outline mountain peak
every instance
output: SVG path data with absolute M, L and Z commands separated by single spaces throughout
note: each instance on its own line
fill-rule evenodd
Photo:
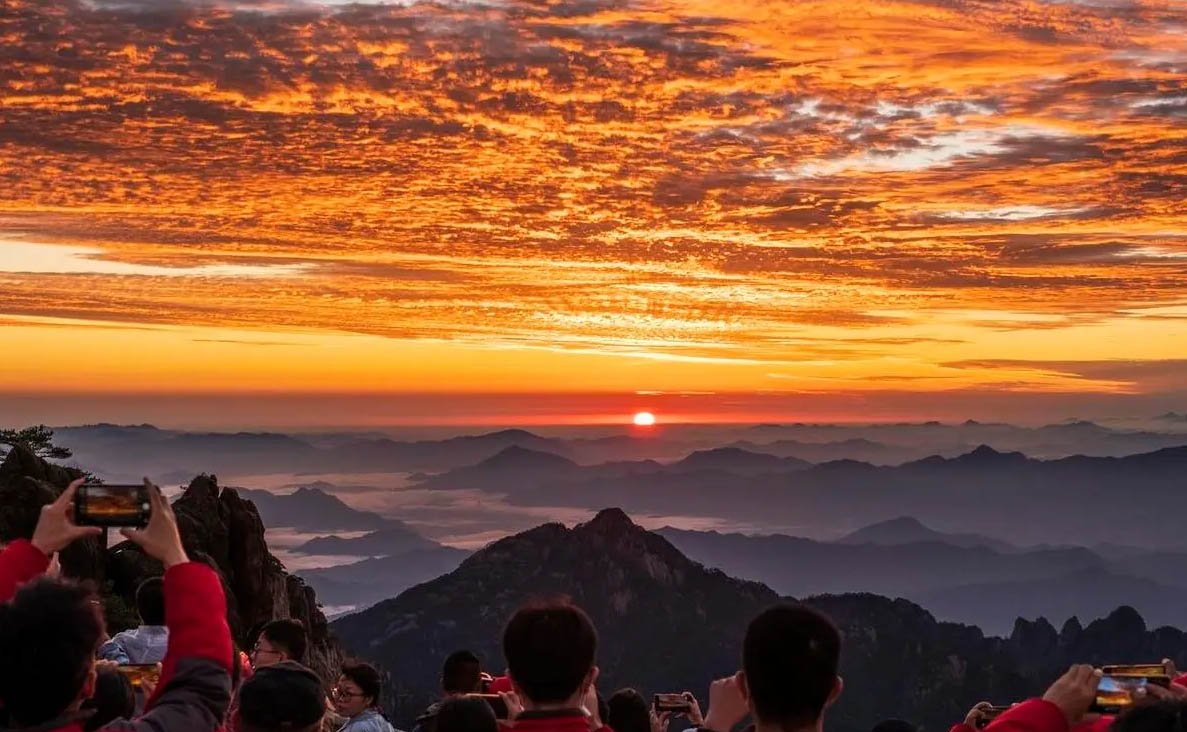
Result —
M 593 519 L 581 526 L 587 529 L 604 534 L 615 533 L 622 533 L 634 530 L 641 530 L 621 508 L 613 507 L 603 509 L 596 514 Z
M 553 453 L 530 449 L 515 445 L 511 445 L 479 463 L 476 467 L 491 469 L 555 469 L 576 467 L 575 463 L 568 459 Z

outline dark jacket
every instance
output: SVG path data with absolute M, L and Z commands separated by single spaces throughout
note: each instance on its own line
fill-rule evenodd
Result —
M 170 634 L 159 683 L 153 695 L 146 703 L 146 713 L 134 720 L 116 720 L 101 729 L 110 732 L 213 732 L 221 727 L 230 698 L 230 674 L 232 659 L 231 635 L 226 620 L 226 602 L 220 581 L 212 569 L 200 563 L 188 562 L 169 568 L 164 577 L 166 624 Z M 0 556 L 0 603 L 10 600 L 18 586 L 44 573 L 50 560 L 27 541 L 19 540 L 10 544 Z M 77 714 L 37 727 L 46 732 L 82 732 L 82 723 Z

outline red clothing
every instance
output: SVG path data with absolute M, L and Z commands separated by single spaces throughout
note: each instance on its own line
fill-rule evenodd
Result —
M 497 693 L 508 693 L 514 691 L 509 676 L 505 675 L 493 678 L 488 688 L 488 693 L 496 694 Z
M 986 732 L 1068 732 L 1069 724 L 1063 712 L 1053 703 L 1040 699 L 1032 699 L 1009 709 L 994 720 L 985 728 Z
M 204 564 L 188 562 L 169 568 L 164 577 L 166 624 L 170 632 L 167 652 L 162 664 L 162 673 L 154 694 L 147 702 L 145 715 L 135 721 L 117 720 L 101 729 L 111 732 L 213 732 L 221 725 L 230 696 L 229 674 L 232 662 L 232 643 L 226 616 L 226 603 L 221 584 L 215 572 Z M 0 554 L 0 602 L 9 602 L 19 585 L 34 578 L 48 567 L 49 559 L 27 541 L 16 540 Z M 52 732 L 81 732 L 81 723 L 64 714 Z
M 51 560 L 27 540 L 19 539 L 10 543 L 0 554 L 0 602 L 6 602 L 12 598 L 18 587 L 44 573 L 48 567 Z
M 562 710 L 553 712 L 524 712 L 515 722 L 513 728 L 515 732 L 591 732 L 589 718 L 581 710 Z M 609 726 L 604 725 L 592 732 L 614 732 Z

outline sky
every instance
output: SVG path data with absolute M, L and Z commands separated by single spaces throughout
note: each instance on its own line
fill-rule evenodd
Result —
M 342 5 L 278 0 L 230 3 L 0 0 L 0 412 L 13 421 L 159 421 L 167 425 L 612 422 L 648 408 L 665 421 L 1002 417 L 1022 421 L 1097 414 L 1155 414 L 1187 403 L 1187 1 L 848 0 L 841 2 L 662 0 L 505 0 Z

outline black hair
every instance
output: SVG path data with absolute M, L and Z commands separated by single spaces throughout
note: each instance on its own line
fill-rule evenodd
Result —
M 1141 704 L 1133 707 L 1116 718 L 1110 728 L 1110 732 L 1187 732 L 1187 702 L 1176 699 Z
M 817 611 L 802 605 L 779 605 L 764 611 L 749 624 L 743 644 L 743 667 L 753 709 L 758 720 L 788 728 L 808 725 L 819 719 L 836 683 L 840 649 L 840 633 L 830 619 Z
M 135 601 L 139 617 L 144 625 L 160 626 L 166 623 L 163 581 L 162 577 L 153 577 L 143 581 L 138 587 L 136 591 Z
M 83 727 L 85 732 L 92 732 L 117 719 L 131 719 L 135 711 L 135 695 L 133 687 L 128 678 L 115 669 L 106 668 L 98 671 L 96 679 L 95 693 L 81 705 L 83 710 L 93 710 L 93 714 L 85 720 Z
M 597 634 L 588 616 L 578 606 L 565 602 L 525 606 L 517 611 L 507 625 L 503 635 L 503 649 L 511 678 L 530 700 L 537 703 L 562 702 L 575 695 L 594 664 L 597 642 Z
M 278 619 L 270 622 L 263 626 L 259 635 L 267 639 L 270 644 L 277 646 L 287 655 L 289 660 L 304 663 L 307 646 L 307 631 L 301 622 L 290 619 Z
M 651 732 L 650 706 L 645 698 L 638 692 L 631 688 L 626 688 L 613 693 L 607 702 L 608 714 L 602 720 L 615 732 Z
M 478 698 L 456 697 L 444 701 L 437 711 L 435 723 L 437 732 L 498 732 L 499 725 L 492 707 L 484 700 Z
M 442 687 L 443 691 L 450 694 L 469 693 L 476 693 L 480 691 L 481 681 L 481 663 L 479 659 L 473 652 L 466 650 L 459 650 L 449 655 L 443 664 L 441 678 Z
M 21 727 L 37 725 L 59 716 L 78 699 L 92 669 L 98 644 L 105 631 L 96 596 L 90 588 L 73 582 L 42 578 L 22 586 L 8 603 L 0 605 L 0 703 L 7 710 L 11 723 Z
M 341 668 L 341 674 L 358 686 L 364 697 L 368 697 L 372 700 L 369 706 L 373 706 L 378 703 L 382 682 L 379 671 L 369 664 L 361 662 L 347 662 Z

